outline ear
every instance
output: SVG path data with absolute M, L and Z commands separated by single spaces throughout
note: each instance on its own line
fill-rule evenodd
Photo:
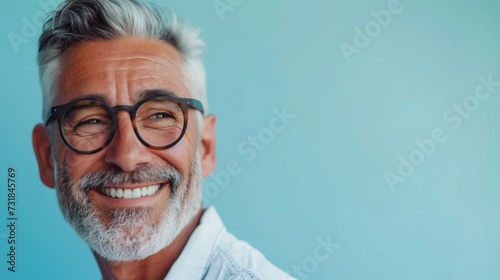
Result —
M 40 177 L 42 182 L 47 186 L 51 188 L 55 188 L 54 167 L 51 154 L 51 149 L 48 128 L 41 124 L 39 124 L 34 127 L 32 134 L 32 138 L 33 146 L 35 154 L 38 164 Z
M 202 126 L 201 134 L 200 157 L 201 161 L 202 173 L 203 177 L 209 177 L 215 169 L 216 163 L 216 118 L 213 114 L 205 117 Z

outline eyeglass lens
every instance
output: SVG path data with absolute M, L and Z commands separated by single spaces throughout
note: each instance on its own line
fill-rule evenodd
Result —
M 79 151 L 87 152 L 95 150 L 103 147 L 111 136 L 113 125 L 112 109 L 101 104 L 92 104 L 90 105 L 78 105 L 68 110 L 63 117 L 62 126 L 62 131 L 69 144 Z M 147 101 L 139 106 L 136 112 L 135 119 L 135 126 L 140 137 L 148 144 L 157 147 L 170 145 L 176 141 L 182 133 L 184 122 L 184 117 L 182 109 L 178 104 L 167 99 L 160 98 Z

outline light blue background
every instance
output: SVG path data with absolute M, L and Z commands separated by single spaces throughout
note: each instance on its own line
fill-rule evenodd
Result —
M 340 48 L 342 42 L 353 44 L 356 26 L 362 29 L 374 18 L 369 12 L 387 8 L 387 0 L 339 1 L 285 1 L 244 0 L 220 19 L 211 1 L 158 1 L 160 5 L 173 8 L 181 18 L 201 27 L 207 44 L 206 61 L 210 108 L 218 117 L 218 173 L 233 159 L 241 165 L 242 173 L 230 177 L 229 185 L 211 194 L 207 204 L 215 205 L 229 230 L 261 251 L 281 269 L 290 270 L 295 265 L 311 264 L 318 238 L 331 238 L 339 247 L 308 274 L 309 279 L 383 280 L 500 280 L 499 254 L 500 250 L 500 178 L 499 87 L 456 129 L 443 119 L 443 113 L 473 94 L 480 75 L 500 82 L 500 2 L 455 0 L 401 0 L 403 9 L 348 63 Z M 42 186 L 31 144 L 31 128 L 41 120 L 41 98 L 36 65 L 37 38 L 25 36 L 27 43 L 19 45 L 17 54 L 6 35 L 12 32 L 22 36 L 23 16 L 30 20 L 41 8 L 36 1 L 2 1 L 0 33 L 2 91 L 1 95 L 0 218 L 0 279 L 98 279 L 100 275 L 91 252 L 64 221 L 58 207 L 54 191 Z M 414 142 L 429 137 L 435 128 L 442 128 L 448 138 L 404 181 L 391 190 L 384 177 L 386 171 L 397 173 L 400 155 L 406 158 L 418 148 Z M 18 260 L 16 273 L 7 272 L 6 216 L 7 170 L 11 165 L 17 169 Z M 275 109 L 285 108 L 297 117 L 250 161 L 237 150 L 240 144 L 269 126 Z M 205 183 L 217 184 L 213 177 Z

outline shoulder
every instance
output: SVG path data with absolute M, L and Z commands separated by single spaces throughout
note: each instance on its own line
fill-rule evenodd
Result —
M 215 209 L 212 207 L 206 209 L 202 217 L 199 225 L 191 235 L 181 254 L 173 265 L 165 279 L 168 280 L 175 280 L 179 279 L 188 280 L 263 280 L 267 279 L 278 280 L 287 280 L 294 279 L 271 263 L 257 250 L 247 243 L 238 239 L 227 231 Z
M 265 256 L 246 242 L 239 240 L 233 235 L 224 229 L 219 234 L 218 241 L 214 247 L 211 255 L 209 259 L 209 263 L 207 273 L 205 279 L 214 279 L 251 280 L 275 279 L 279 280 L 294 279 L 275 266 L 265 258 Z

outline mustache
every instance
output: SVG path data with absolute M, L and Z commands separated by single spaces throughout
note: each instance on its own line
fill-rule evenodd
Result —
M 174 193 L 182 178 L 182 173 L 173 167 L 166 165 L 146 165 L 148 166 L 141 167 L 131 172 L 126 172 L 115 166 L 90 172 L 86 174 L 76 182 L 75 187 L 86 192 L 92 189 L 101 188 L 107 186 L 115 186 L 127 184 L 137 184 L 154 183 L 164 181 L 170 182 Z

